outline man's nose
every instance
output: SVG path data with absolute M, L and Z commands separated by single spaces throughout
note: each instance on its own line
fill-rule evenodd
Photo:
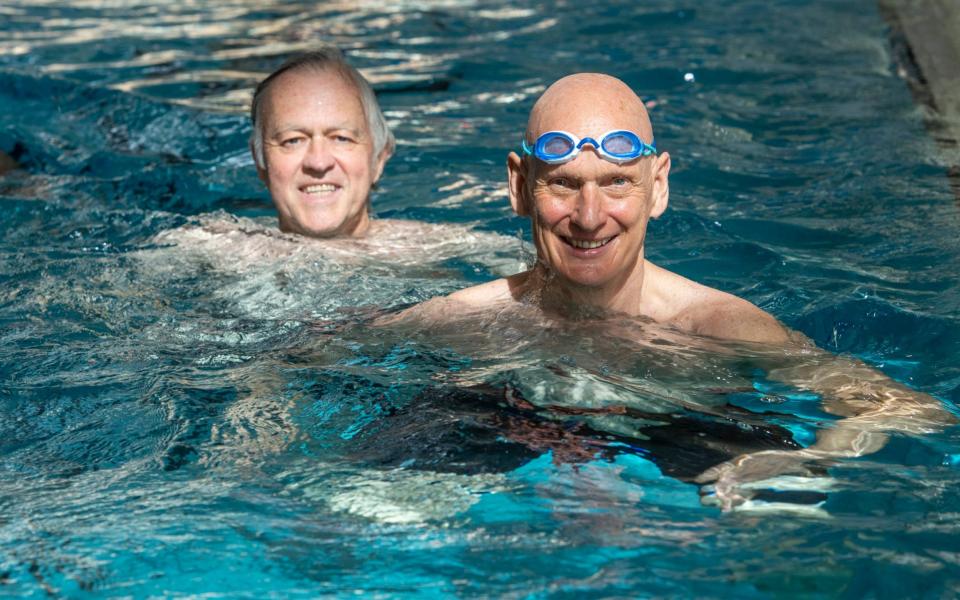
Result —
M 303 162 L 304 168 L 315 171 L 326 172 L 334 166 L 335 160 L 329 141 L 322 137 L 314 137 L 309 142 Z
M 594 182 L 587 182 L 580 188 L 571 218 L 572 223 L 583 230 L 588 232 L 597 230 L 603 226 L 606 218 L 602 197 L 598 185 Z

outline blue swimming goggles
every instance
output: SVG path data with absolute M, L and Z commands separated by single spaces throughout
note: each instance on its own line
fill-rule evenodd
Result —
M 591 144 L 599 155 L 609 161 L 620 164 L 657 153 L 655 142 L 646 145 L 636 133 L 626 130 L 614 130 L 601 135 L 599 144 L 594 138 L 586 137 L 581 139 L 571 133 L 563 131 L 551 131 L 541 134 L 531 149 L 525 138 L 521 141 L 523 154 L 531 155 L 548 164 L 560 164 L 574 159 L 585 144 Z

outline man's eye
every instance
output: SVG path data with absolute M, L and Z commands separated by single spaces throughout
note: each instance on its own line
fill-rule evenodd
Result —
M 573 187 L 572 181 L 566 178 L 560 177 L 549 179 L 548 184 L 553 187 L 565 188 L 569 188 Z
M 280 141 L 280 145 L 284 147 L 294 147 L 304 142 L 306 138 L 299 136 L 297 137 L 287 138 Z
M 621 187 L 629 184 L 629 180 L 624 177 L 616 177 L 611 180 L 611 184 L 618 187 Z
M 336 134 L 338 135 L 333 136 L 334 141 L 341 143 L 355 143 L 356 140 L 353 137 L 341 134 Z

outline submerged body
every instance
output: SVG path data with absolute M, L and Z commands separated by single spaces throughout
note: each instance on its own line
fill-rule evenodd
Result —
M 810 474 L 808 462 L 871 453 L 885 446 L 887 431 L 927 432 L 952 419 L 934 398 L 915 392 L 858 362 L 823 353 L 801 335 L 789 331 L 772 316 L 743 299 L 697 283 L 652 264 L 643 257 L 648 220 L 662 215 L 668 205 L 670 155 L 656 152 L 652 128 L 642 101 L 623 82 L 605 75 L 588 73 L 564 77 L 545 91 L 531 111 L 520 155 L 513 152 L 507 158 L 510 203 L 518 216 L 529 217 L 538 261 L 530 270 L 457 292 L 410 309 L 393 320 L 441 323 L 481 312 L 502 314 L 522 305 L 535 323 L 537 315 L 576 320 L 622 318 L 654 323 L 668 331 L 720 341 L 758 343 L 782 355 L 810 353 L 817 357 L 812 364 L 792 365 L 771 361 L 764 365 L 769 377 L 821 395 L 826 412 L 845 417 L 832 428 L 819 432 L 817 441 L 802 450 L 766 450 L 746 453 L 707 470 L 698 477 L 726 510 L 748 500 L 757 493 L 744 487 L 751 481 L 782 474 Z
M 181 256 L 191 255 L 207 261 L 221 271 L 243 272 L 256 267 L 271 264 L 292 266 L 298 260 L 306 261 L 331 260 L 343 266 L 367 264 L 382 268 L 397 267 L 399 277 L 403 268 L 435 268 L 454 259 L 477 263 L 500 275 L 512 272 L 520 265 L 521 244 L 517 239 L 460 225 L 393 219 L 372 219 L 365 236 L 319 240 L 280 231 L 272 226 L 267 219 L 250 219 L 221 212 L 201 215 L 196 223 L 162 232 L 151 239 L 153 243 L 163 246 L 177 246 Z

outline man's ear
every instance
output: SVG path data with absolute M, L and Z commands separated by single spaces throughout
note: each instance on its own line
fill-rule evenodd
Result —
M 251 140 L 249 144 L 249 148 L 254 161 L 257 172 L 259 178 L 264 184 L 268 184 L 267 172 L 265 168 L 265 164 L 263 167 L 259 162 L 253 141 Z
M 526 169 L 520 156 L 515 152 L 510 152 L 507 158 L 508 174 L 508 189 L 511 205 L 514 212 L 519 216 L 524 217 L 530 215 L 526 185 Z
M 393 155 L 395 148 L 393 141 L 387 143 L 376 158 L 375 157 L 373 183 L 376 184 L 381 177 L 386 164 Z
M 668 178 L 671 165 L 671 160 L 668 152 L 663 152 L 655 157 L 655 162 L 653 168 L 652 203 L 650 218 L 658 218 L 667 208 L 669 197 L 669 183 Z

